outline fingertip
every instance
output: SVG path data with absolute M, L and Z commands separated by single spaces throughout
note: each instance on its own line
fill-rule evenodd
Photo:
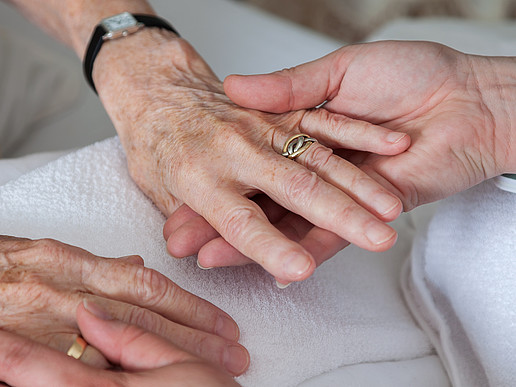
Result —
M 301 281 L 306 279 L 312 275 L 314 271 L 316 266 L 314 258 L 310 254 L 306 253 L 295 252 L 290 254 L 284 261 L 283 266 L 282 281 L 286 281 L 284 283 L 297 281 Z
M 375 222 L 365 229 L 365 235 L 369 243 L 365 246 L 360 246 L 368 250 L 378 252 L 385 251 L 389 249 L 396 243 L 398 234 L 393 228 L 386 224 L 381 222 Z
M 242 346 L 238 344 L 228 346 L 224 352 L 223 359 L 223 366 L 231 375 L 238 376 L 242 374 L 249 368 L 250 362 L 250 356 L 248 351 Z

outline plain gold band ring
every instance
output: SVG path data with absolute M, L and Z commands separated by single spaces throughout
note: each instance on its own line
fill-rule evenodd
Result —
M 86 341 L 80 336 L 77 336 L 76 338 L 68 350 L 67 355 L 76 359 L 79 360 L 82 356 L 85 350 L 88 345 Z
M 307 150 L 314 143 L 318 141 L 306 134 L 296 134 L 288 139 L 285 143 L 282 150 L 282 155 L 290 159 L 294 159 L 299 156 Z

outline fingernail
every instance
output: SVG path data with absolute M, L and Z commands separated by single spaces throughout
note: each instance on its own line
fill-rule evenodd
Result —
M 220 336 L 232 341 L 237 341 L 239 337 L 239 330 L 237 324 L 226 316 L 220 314 L 216 323 L 215 329 L 215 333 Z
M 112 320 L 113 318 L 108 312 L 96 303 L 90 300 L 86 299 L 83 302 L 84 308 L 89 312 L 95 316 L 103 320 Z
M 241 346 L 234 345 L 226 348 L 224 352 L 223 365 L 231 374 L 235 375 L 239 375 L 243 373 L 248 367 L 250 361 L 248 352 Z
M 213 268 L 211 267 L 205 267 L 200 264 L 199 260 L 197 260 L 197 265 L 200 269 L 205 270 L 209 270 Z
M 366 236 L 369 240 L 369 241 L 375 245 L 379 245 L 384 243 L 392 239 L 396 234 L 394 230 L 387 226 L 383 224 L 379 223 L 375 223 L 366 229 Z
M 279 282 L 276 279 L 276 286 L 280 289 L 285 289 L 290 286 L 291 283 L 283 284 Z
M 386 141 L 392 144 L 395 144 L 402 140 L 407 134 L 404 133 L 392 132 L 386 136 Z
M 373 202 L 376 210 L 380 215 L 386 215 L 393 211 L 400 203 L 398 199 L 388 194 L 382 193 L 376 195 Z
M 294 254 L 284 262 L 284 266 L 285 274 L 289 277 L 295 278 L 299 277 L 306 272 L 310 268 L 311 264 L 311 260 L 307 257 L 303 255 L 299 254 Z

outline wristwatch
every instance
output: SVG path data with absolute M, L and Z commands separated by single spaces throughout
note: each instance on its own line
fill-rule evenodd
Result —
M 83 69 L 85 77 L 88 83 L 92 88 L 95 93 L 97 93 L 92 77 L 93 66 L 95 59 L 99 52 L 104 42 L 115 39 L 127 36 L 136 32 L 145 27 L 156 27 L 168 30 L 179 36 L 178 32 L 165 20 L 156 16 L 140 14 L 132 14 L 128 12 L 124 12 L 104 19 L 97 25 L 93 33 L 87 48 L 83 63 Z

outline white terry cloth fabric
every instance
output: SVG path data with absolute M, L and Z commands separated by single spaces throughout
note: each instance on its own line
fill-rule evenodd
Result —
M 0 159 L 0 186 L 23 175 L 48 163 L 51 161 L 55 160 L 69 152 L 70 151 L 59 151 L 55 152 L 44 152 L 33 154 L 18 158 Z
M 491 386 L 516 386 L 516 194 L 500 190 L 491 180 L 455 196 L 443 202 L 431 222 L 427 232 L 422 234 L 414 245 L 411 259 L 404 269 L 404 292 L 413 312 L 435 346 L 454 386 L 480 387 Z
M 241 342 L 249 349 L 252 359 L 251 369 L 237 380 L 245 386 L 293 386 L 314 376 L 343 365 L 413 359 L 433 354 L 433 350 L 426 336 L 416 325 L 403 302 L 398 281 L 401 263 L 410 251 L 412 233 L 405 217 L 395 224 L 402 236 L 394 249 L 381 255 L 350 247 L 321 267 L 311 279 L 283 290 L 278 289 L 270 276 L 257 266 L 203 270 L 198 269 L 194 259 L 176 260 L 168 256 L 162 236 L 163 216 L 132 182 L 126 168 L 124 155 L 117 139 L 109 139 L 61 158 L 0 187 L 0 233 L 28 237 L 50 237 L 82 247 L 102 256 L 142 255 L 147 265 L 157 269 L 188 290 L 209 300 L 231 314 L 239 324 L 242 333 Z
M 411 258 L 402 274 L 404 292 L 411 310 L 430 337 L 443 361 L 454 386 L 516 386 L 516 260 L 515 238 L 516 234 L 516 195 L 496 189 L 490 182 L 447 200 L 432 223 L 427 235 L 420 238 L 415 245 Z M 373 35 L 370 40 L 395 39 L 428 40 L 439 42 L 468 53 L 487 55 L 506 55 L 513 56 L 516 51 L 516 23 L 501 23 L 470 22 L 451 19 L 430 19 L 426 20 L 401 20 L 390 24 Z

